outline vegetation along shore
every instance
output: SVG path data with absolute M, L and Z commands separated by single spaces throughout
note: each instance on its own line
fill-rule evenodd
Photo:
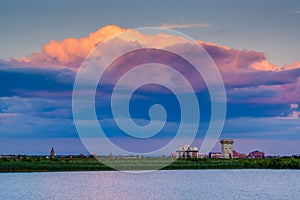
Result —
M 0 172 L 39 172 L 74 171 L 110 171 L 114 169 L 109 166 L 117 166 L 118 169 L 125 170 L 150 170 L 157 169 L 165 164 L 170 162 L 169 158 L 137 158 L 133 159 L 123 158 L 107 158 L 105 163 L 110 162 L 110 165 L 106 165 L 94 158 L 56 158 L 52 159 L 34 156 L 30 156 L 22 159 L 12 158 L 0 158 Z M 253 159 L 249 158 L 243 159 L 230 159 L 208 158 L 198 158 L 178 159 L 162 168 L 162 170 L 171 170 L 194 169 L 300 169 L 300 157 L 281 157 L 279 158 L 275 158 Z

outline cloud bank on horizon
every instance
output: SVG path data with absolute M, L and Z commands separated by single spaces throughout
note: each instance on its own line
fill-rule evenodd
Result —
M 83 38 L 69 38 L 59 41 L 53 40 L 43 46 L 40 52 L 34 53 L 24 58 L 0 62 L 0 83 L 1 87 L 0 96 L 0 137 L 7 138 L 77 138 L 73 122 L 71 107 L 71 99 L 72 89 L 76 72 L 87 55 L 100 43 L 116 34 L 129 30 L 115 25 L 107 25 Z M 223 133 L 224 137 L 259 139 L 300 139 L 299 131 L 300 127 L 299 119 L 300 115 L 300 61 L 282 66 L 277 66 L 269 62 L 264 53 L 245 49 L 241 50 L 219 45 L 214 43 L 197 40 L 200 45 L 208 52 L 218 67 L 222 75 L 226 89 L 228 102 L 227 119 Z M 137 46 L 142 43 L 150 43 L 158 47 L 165 46 L 171 46 L 188 51 L 192 48 L 186 48 L 187 43 L 180 38 L 164 34 L 147 36 L 147 40 L 138 39 L 134 41 L 122 41 Z M 193 24 L 190 26 L 204 26 L 204 24 Z M 145 116 L 135 116 L 143 121 Z M 136 32 L 136 39 L 142 33 Z M 159 95 L 166 100 L 168 96 Z M 203 99 L 204 107 L 208 103 Z M 161 72 L 161 76 L 168 76 Z M 151 98 L 158 97 L 152 94 Z M 141 109 L 136 107 L 136 112 Z

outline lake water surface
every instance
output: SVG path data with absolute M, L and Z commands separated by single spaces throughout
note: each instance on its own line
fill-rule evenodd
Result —
M 170 171 L 159 171 L 143 173 L 128 173 L 115 171 L 109 172 L 60 172 L 38 173 L 0 173 L 0 199 L 74 199 L 145 199 L 184 199 L 182 200 L 202 199 L 300 199 L 300 171 L 294 170 L 174 170 Z

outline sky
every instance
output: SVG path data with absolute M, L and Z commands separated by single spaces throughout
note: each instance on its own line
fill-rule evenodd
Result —
M 299 154 L 300 134 L 300 55 L 300 2 L 295 0 L 279 1 L 263 1 L 259 0 L 249 1 L 138 1 L 104 1 L 50 1 L 46 2 L 34 1 L 2 1 L 0 8 L 0 88 L 0 153 L 48 154 L 53 145 L 58 154 L 89 153 L 80 140 L 74 123 L 72 109 L 72 91 L 76 74 L 84 59 L 95 46 L 116 34 L 141 27 L 162 27 L 182 32 L 192 38 L 206 50 L 216 64 L 224 81 L 227 100 L 227 110 L 225 124 L 220 138 L 231 138 L 235 140 L 234 149 L 246 153 L 257 149 L 273 155 L 282 155 Z M 136 123 L 145 124 L 149 118 L 147 110 L 150 105 L 158 103 L 164 105 L 169 113 L 166 126 L 162 133 L 148 143 L 136 145 L 137 141 L 128 139 L 115 125 L 106 99 L 96 99 L 96 109 L 100 123 L 108 132 L 108 137 L 123 147 L 130 146 L 136 148 L 138 152 L 165 144 L 174 135 L 174 130 L 180 122 L 177 112 L 178 103 L 169 90 L 153 88 L 140 88 L 132 100 L 132 115 Z M 196 93 L 201 105 L 201 127 L 193 144 L 200 146 L 204 134 L 207 129 L 211 113 L 208 90 L 203 85 Z M 149 39 L 149 43 L 161 46 L 179 45 L 184 53 L 192 50 L 177 38 L 166 35 L 158 35 Z M 165 82 L 173 83 L 166 71 L 158 71 Z M 167 64 L 173 64 L 175 59 L 166 54 L 164 58 Z M 113 78 L 120 77 L 121 69 L 108 77 Z M 199 77 L 194 77 L 192 84 L 202 83 Z M 186 64 L 183 65 L 185 73 L 191 72 Z M 119 61 L 126 67 L 126 59 Z M 217 144 L 214 150 L 219 151 L 220 146 Z M 134 59 L 131 64 L 140 63 Z M 105 91 L 112 89 L 107 85 Z M 186 121 L 187 133 L 189 125 Z M 126 45 L 133 45 L 127 41 Z

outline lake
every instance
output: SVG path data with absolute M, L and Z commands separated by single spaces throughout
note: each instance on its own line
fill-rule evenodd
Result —
M 114 171 L 88 172 L 60 172 L 38 173 L 0 173 L 0 199 L 74 199 L 152 199 L 190 199 L 253 199 L 300 199 L 300 170 L 256 170 L 181 170 L 161 171 L 137 173 L 130 173 Z

